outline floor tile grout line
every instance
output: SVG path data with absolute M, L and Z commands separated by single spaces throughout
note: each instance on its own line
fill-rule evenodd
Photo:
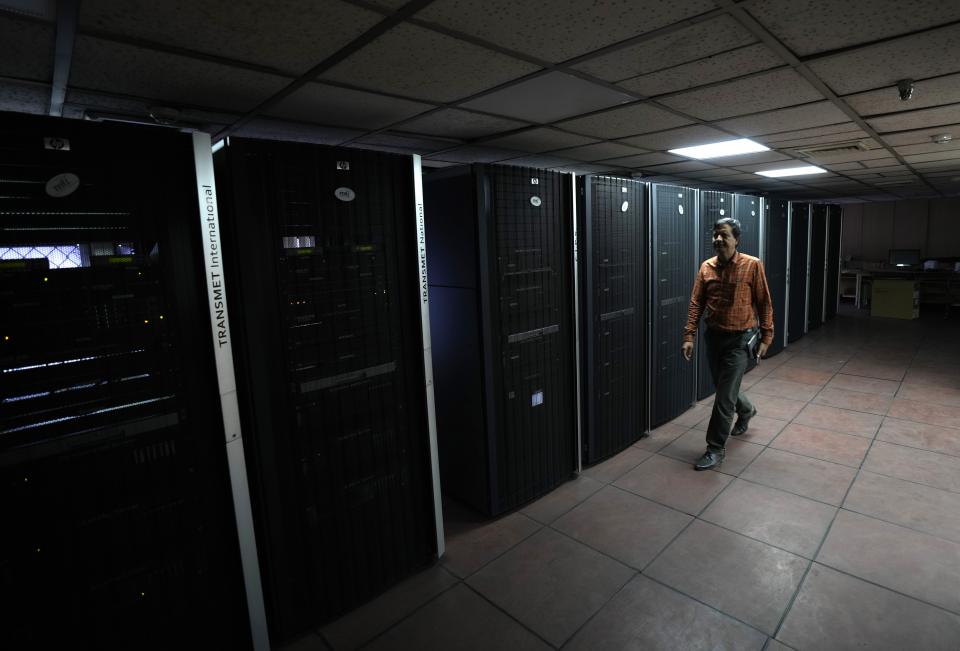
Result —
M 868 447 L 854 476 L 848 485 L 843 497 L 837 510 L 834 514 L 820 541 L 814 553 L 810 564 L 806 569 L 796 589 L 783 613 L 774 633 L 774 637 L 778 635 L 800 593 L 812 567 L 821 552 L 824 545 L 829 536 L 836 521 L 854 485 L 859 477 L 863 465 L 876 439 L 874 437 Z
M 879 431 L 878 434 L 875 438 L 879 441 L 883 443 L 913 450 L 921 451 L 948 457 L 960 459 L 960 453 L 954 454 L 933 449 L 909 445 L 905 445 L 901 443 L 894 442 L 887 439 L 879 438 Z M 957 429 L 957 435 L 960 439 L 960 429 Z M 907 421 L 911 423 L 916 421 Z M 922 425 L 926 423 L 918 423 Z
M 464 577 L 460 577 L 450 570 L 446 570 L 464 582 L 465 582 L 477 574 L 490 565 L 498 560 L 521 544 L 527 541 L 547 526 L 539 521 L 519 511 L 515 511 L 509 515 L 517 513 L 528 519 L 538 526 L 527 535 L 522 537 L 500 553 L 490 558 Z
M 356 651 L 366 648 L 395 628 L 397 627 L 458 586 L 465 582 L 451 573 L 456 580 L 449 586 L 427 600 L 418 606 L 406 615 L 386 628 L 355 647 Z M 331 650 L 338 651 L 332 642 L 328 641 L 325 635 L 320 631 L 320 635 Z
M 905 598 L 933 608 L 956 617 L 960 617 L 960 607 L 956 612 L 945 607 L 906 593 L 864 577 L 859 576 L 848 571 L 820 561 L 814 561 L 813 564 L 822 566 L 850 578 L 855 579 Z
M 560 648 L 547 640 L 541 635 L 526 624 L 508 612 L 503 608 L 470 584 L 465 581 L 462 584 L 476 595 L 488 603 L 493 607 L 514 621 L 523 628 L 539 639 L 551 649 L 558 649 Z
M 862 512 L 843 506 L 838 508 L 841 510 L 884 523 L 921 534 L 960 546 L 960 539 L 951 539 L 944 536 L 920 529 L 898 522 L 893 521 L 867 513 Z
M 771 634 L 737 617 L 725 612 L 714 606 L 667 583 L 653 576 L 641 572 L 640 575 L 647 579 L 656 583 L 661 586 L 679 594 L 721 615 L 726 618 L 733 620 L 757 632 L 766 637 L 771 637 Z

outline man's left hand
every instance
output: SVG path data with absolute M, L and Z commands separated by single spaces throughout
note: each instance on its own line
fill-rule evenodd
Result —
M 769 344 L 761 342 L 758 347 L 758 358 L 765 358 L 766 354 L 769 347 Z

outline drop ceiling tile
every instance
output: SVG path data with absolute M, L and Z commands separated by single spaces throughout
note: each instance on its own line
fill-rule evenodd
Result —
M 386 147 L 392 150 L 401 151 L 405 153 L 426 154 L 455 146 L 460 143 L 454 141 L 433 139 L 390 132 L 384 132 L 365 136 L 357 141 L 356 146 L 361 147 Z
M 860 161 L 867 167 L 875 169 L 878 168 L 883 168 L 902 169 L 902 165 L 898 162 L 896 158 L 888 157 L 876 158 L 878 159 Z
M 933 127 L 943 125 L 948 125 L 960 122 L 960 104 L 946 106 L 892 114 L 867 120 L 868 124 L 880 133 Z
M 922 172 L 925 170 L 955 170 L 960 174 L 960 162 L 956 159 L 946 159 L 948 160 L 927 161 L 910 163 L 911 167 Z
M 915 93 L 909 101 L 901 101 L 897 90 L 894 86 L 844 97 L 845 101 L 862 116 L 867 116 L 911 110 L 960 102 L 960 74 L 953 74 L 915 82 Z
M 780 149 L 780 150 L 832 145 L 838 145 L 842 143 L 870 140 L 864 131 L 857 129 L 858 130 L 799 139 L 780 141 L 774 143 L 768 142 L 763 143 L 773 148 Z
M 633 101 L 633 97 L 564 73 L 554 71 L 510 86 L 467 102 L 465 107 L 534 122 L 545 123 Z
M 686 92 L 660 99 L 662 103 L 705 120 L 718 120 L 726 117 L 750 114 L 823 99 L 822 95 L 793 69 L 787 68 L 773 71 L 711 87 Z
M 477 145 L 464 145 L 466 146 L 456 148 L 440 153 L 431 155 L 430 159 L 458 163 L 489 163 L 523 155 L 523 152 L 519 152 Z
M 733 167 L 741 167 L 745 165 L 760 163 L 766 163 L 785 160 L 789 160 L 790 157 L 776 151 L 766 151 L 734 156 L 727 156 L 708 159 L 708 162 L 718 166 Z
M 52 78 L 55 43 L 55 31 L 53 26 L 19 19 L 0 13 L 0 75 L 14 78 L 50 82 Z
M 468 0 L 436 0 L 418 13 L 416 18 L 437 23 L 445 27 L 467 33 L 503 47 L 555 62 L 559 62 L 714 9 L 713 3 L 708 0 L 686 0 L 680 3 L 661 0 L 645 3 L 641 9 L 634 3 L 623 0 L 598 5 L 577 0 L 552 0 L 548 3 L 507 0 L 489 0 L 481 3 Z
M 772 146 L 771 143 L 777 143 L 821 136 L 834 135 L 838 133 L 861 131 L 852 120 L 838 124 L 834 124 L 826 126 L 780 132 L 757 137 L 756 141 Z
M 651 165 L 649 166 L 673 162 L 679 162 L 684 160 L 680 157 L 668 154 L 658 153 L 650 153 L 646 154 L 634 155 L 620 158 L 612 159 L 605 161 L 610 164 L 615 164 L 631 168 Z
M 142 97 L 160 102 L 225 109 L 240 113 L 249 110 L 287 85 L 289 79 L 209 62 L 96 39 L 81 35 L 76 38 L 69 85 L 80 89 L 105 91 Z
M 748 11 L 794 52 L 801 55 L 853 46 L 939 25 L 960 19 L 960 5 L 939 0 L 845 0 L 841 2 L 823 2 L 819 0 L 757 0 L 747 4 Z
M 47 114 L 51 97 L 50 89 L 38 84 L 21 84 L 9 82 L 0 82 L 0 111 L 6 111 L 39 114 Z
M 643 103 L 636 103 L 629 106 L 617 108 L 588 116 L 560 123 L 558 126 L 574 132 L 608 139 L 619 138 L 650 132 L 654 132 L 685 124 L 691 124 L 690 120 L 675 115 L 658 107 Z
M 594 144 L 562 150 L 554 153 L 558 155 L 584 161 L 594 161 L 618 158 L 638 152 L 638 149 L 630 146 L 609 142 L 602 142 Z
M 807 165 L 812 163 L 806 161 L 786 159 L 785 160 L 761 163 L 738 165 L 734 168 L 745 172 L 755 172 L 772 169 L 777 169 Z
M 294 123 L 263 117 L 259 117 L 240 127 L 234 134 L 238 137 L 245 137 L 261 139 L 312 143 L 330 145 L 338 145 L 363 134 L 363 131 L 352 130 L 299 123 Z
M 939 144 L 929 141 L 923 144 L 905 145 L 894 148 L 898 153 L 905 156 L 908 155 L 921 154 L 944 151 L 960 149 L 960 138 L 945 143 Z
M 270 3 L 223 0 L 144 2 L 131 3 L 124 0 L 84 0 L 79 17 L 81 30 L 101 30 L 242 61 L 273 67 L 287 74 L 299 76 L 356 38 L 383 19 L 383 15 L 337 0 L 315 2 L 311 0 L 285 0 L 281 9 Z
M 498 162 L 501 164 L 518 167 L 531 167 L 543 169 L 556 169 L 565 165 L 576 165 L 578 161 L 560 157 L 535 155 L 533 156 L 524 156 L 506 159 Z
M 858 162 L 844 162 L 842 163 L 824 163 L 819 166 L 835 171 L 844 172 L 850 170 L 862 170 L 865 168 Z
M 346 128 L 375 129 L 397 123 L 433 108 L 429 105 L 387 97 L 381 95 L 315 83 L 310 83 L 296 91 L 266 111 L 271 116 Z
M 672 67 L 756 42 L 755 38 L 732 18 L 728 16 L 720 16 L 688 27 L 684 27 L 660 36 L 587 60 L 571 67 L 609 81 L 617 81 Z
M 665 150 L 718 142 L 733 139 L 737 137 L 710 127 L 702 125 L 692 125 L 633 137 L 623 138 L 622 142 L 653 150 Z
M 685 90 L 712 83 L 782 66 L 782 60 L 765 45 L 756 44 L 721 53 L 702 59 L 624 80 L 618 85 L 649 97 Z
M 925 144 L 931 143 L 931 137 L 944 133 L 949 133 L 960 140 L 960 124 L 952 124 L 954 125 L 939 126 L 931 128 L 884 134 L 882 139 L 887 143 L 894 146 L 906 145 Z
M 718 122 L 716 126 L 735 132 L 747 137 L 786 131 L 794 129 L 835 124 L 849 121 L 848 116 L 839 109 L 832 102 L 824 101 L 805 105 L 782 109 L 765 113 L 737 118 Z
M 486 145 L 536 153 L 589 144 L 597 142 L 597 139 L 564 132 L 557 129 L 545 127 L 539 127 L 485 141 Z
M 322 78 L 348 83 L 366 88 L 434 101 L 447 102 L 462 99 L 487 89 L 537 71 L 538 67 L 490 50 L 429 30 L 409 24 L 399 24 L 323 74 Z
M 865 151 L 835 152 L 811 152 L 809 156 L 810 162 L 815 165 L 820 165 L 828 163 L 847 163 L 855 161 L 865 163 L 868 161 L 879 159 L 887 159 L 891 156 L 889 151 L 881 147 L 873 140 L 866 139 L 860 141 L 876 148 Z
M 834 56 L 825 57 L 808 63 L 812 71 L 838 94 L 843 95 L 889 86 L 893 87 L 900 78 L 927 78 L 957 72 L 960 68 L 958 57 L 946 54 L 960 52 L 960 24 L 925 33 L 897 39 Z
M 716 168 L 712 169 L 707 169 L 700 171 L 689 172 L 691 177 L 703 179 L 718 179 L 718 183 L 724 179 L 720 177 L 734 176 L 739 177 L 743 175 L 742 171 L 734 169 L 722 168 Z
M 412 120 L 402 125 L 401 130 L 435 136 L 465 139 L 473 139 L 501 132 L 522 128 L 526 123 L 457 109 L 442 109 Z
M 714 169 L 714 166 L 698 161 L 683 161 L 650 167 L 649 172 L 656 174 L 666 173 L 668 174 L 686 172 L 691 172 Z
M 960 162 L 960 150 L 955 149 L 919 154 L 908 155 L 904 157 L 907 162 L 912 165 L 919 163 L 934 161 L 951 161 Z
M 565 165 L 559 168 L 561 171 L 573 173 L 579 175 L 584 175 L 611 172 L 629 177 L 630 173 L 627 169 L 623 169 L 624 166 L 610 164 L 610 163 L 589 164 L 581 163 L 575 163 L 577 164 Z

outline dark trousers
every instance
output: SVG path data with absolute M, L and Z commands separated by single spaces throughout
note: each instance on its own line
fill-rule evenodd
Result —
M 749 332 L 728 332 L 707 329 L 704 336 L 711 375 L 716 388 L 715 400 L 706 436 L 708 450 L 723 450 L 732 427 L 734 415 L 749 415 L 753 410 L 753 406 L 748 399 L 740 390 L 742 378 L 748 366 L 748 355 L 745 346 L 750 336 Z

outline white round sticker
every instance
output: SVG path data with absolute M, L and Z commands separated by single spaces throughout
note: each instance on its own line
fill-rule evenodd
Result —
M 346 187 L 340 187 L 335 190 L 335 197 L 339 200 L 345 202 L 349 202 L 353 201 L 356 197 L 356 193 L 350 188 Z
M 542 201 L 540 197 L 536 196 L 532 196 L 530 199 L 530 203 L 535 207 L 540 207 L 542 203 Z
M 45 189 L 47 194 L 52 197 L 57 198 L 65 197 L 71 194 L 79 188 L 80 182 L 78 175 L 70 173 L 62 173 L 51 178 L 46 184 Z
M 683 196 L 683 194 L 682 193 L 678 193 L 678 198 L 682 198 Z
M 754 216 L 756 215 L 756 212 L 755 211 L 751 211 L 751 215 Z
M 629 207 L 628 201 L 624 201 L 621 206 L 621 212 L 626 212 L 628 209 L 628 205 Z
M 682 204 L 679 204 L 678 206 L 678 210 L 681 215 L 684 214 L 684 208 Z
M 725 215 L 725 210 L 721 208 L 719 211 L 719 213 L 721 216 Z

